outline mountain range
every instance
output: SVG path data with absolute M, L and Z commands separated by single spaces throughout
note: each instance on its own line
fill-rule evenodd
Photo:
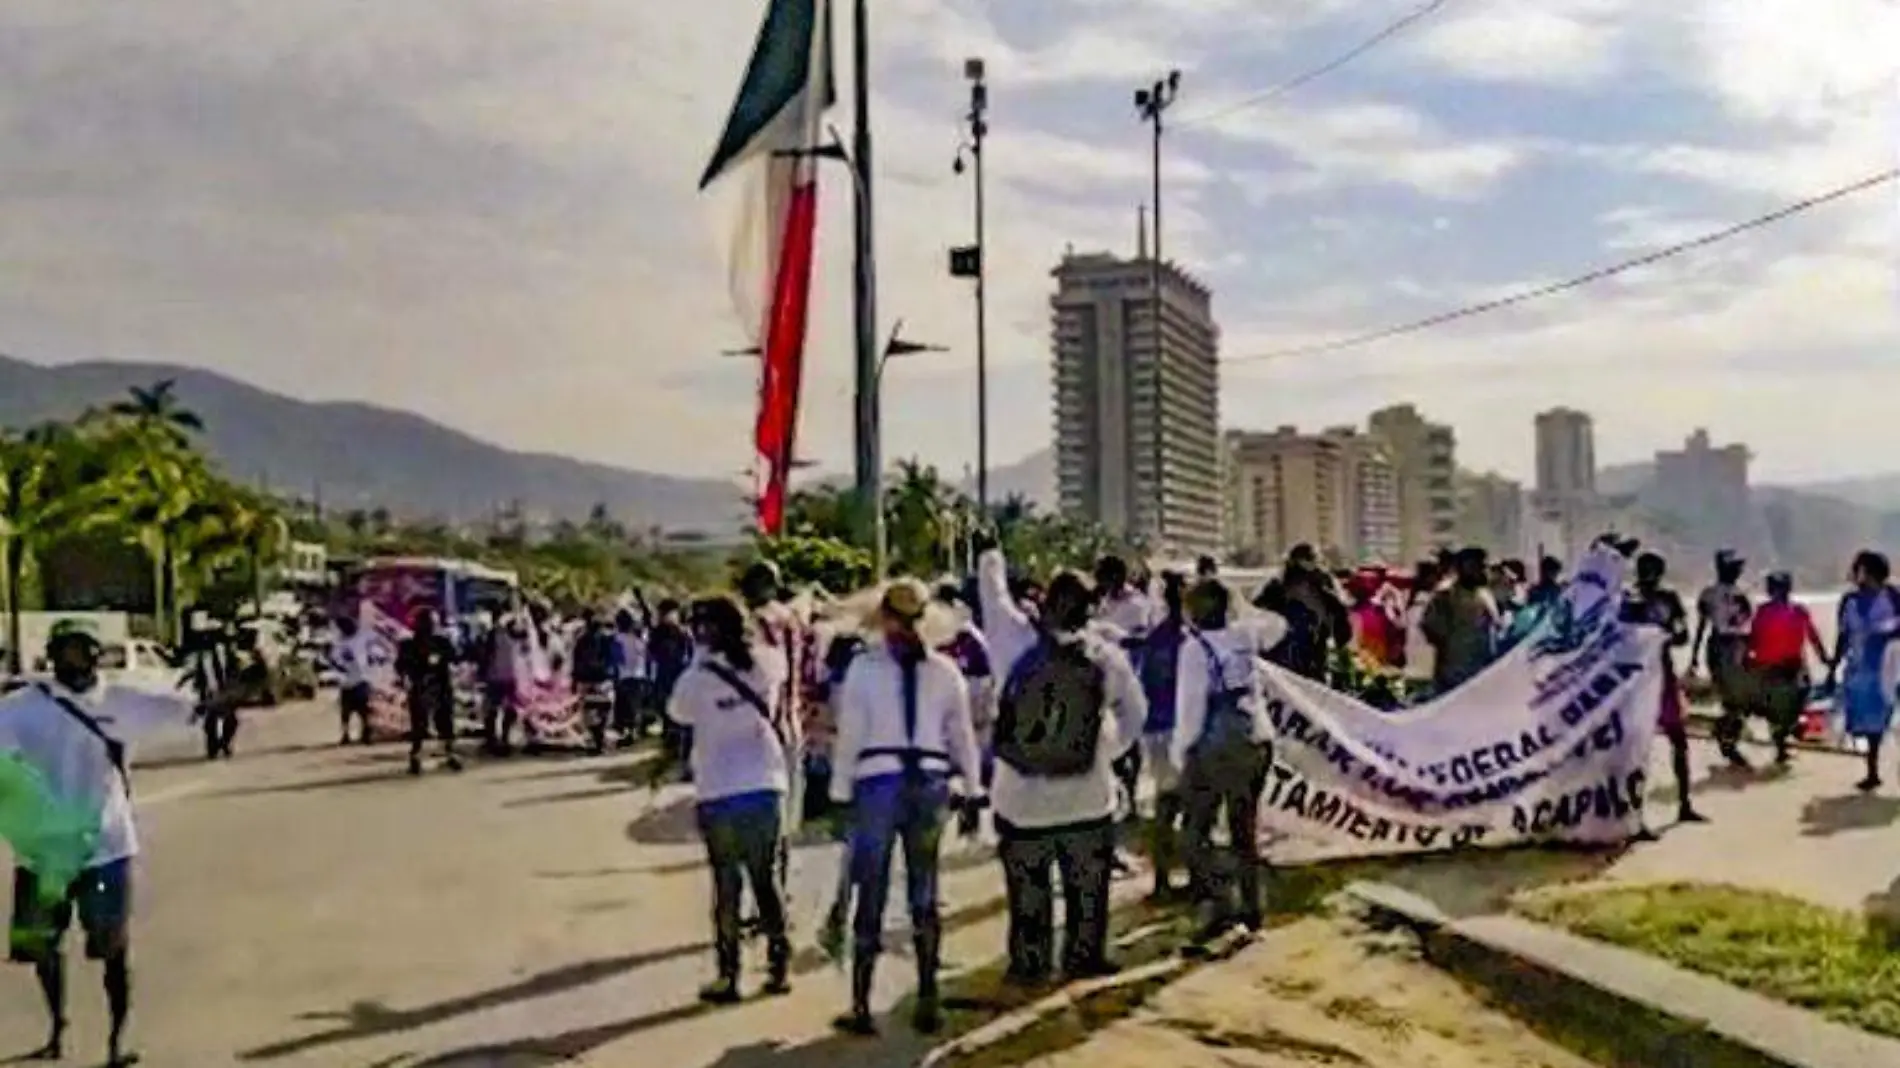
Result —
M 233 478 L 297 497 L 319 496 L 327 508 L 342 509 L 384 507 L 396 515 L 464 520 L 487 516 L 499 507 L 517 501 L 525 514 L 580 517 L 599 502 L 624 521 L 642 527 L 727 533 L 740 525 L 745 509 L 742 490 L 733 483 L 655 474 L 558 456 L 510 450 L 407 412 L 362 403 L 305 401 L 284 396 L 206 370 L 161 364 L 89 362 L 49 367 L 0 356 L 0 426 L 17 427 L 48 419 L 63 419 L 123 397 L 130 388 L 172 379 L 181 403 L 204 418 L 206 450 Z

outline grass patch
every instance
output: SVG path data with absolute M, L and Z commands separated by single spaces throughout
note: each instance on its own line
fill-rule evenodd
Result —
M 1638 951 L 1872 1033 L 1900 1038 L 1900 952 L 1895 952 L 1885 923 L 1770 892 L 1694 882 L 1580 891 L 1555 891 L 1525 896 L 1516 905 L 1528 917 L 1599 940 Z

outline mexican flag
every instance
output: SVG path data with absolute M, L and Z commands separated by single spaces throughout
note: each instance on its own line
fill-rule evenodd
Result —
M 788 479 L 794 457 L 817 221 L 817 158 L 810 153 L 821 144 L 823 114 L 836 97 L 831 68 L 829 0 L 768 0 L 764 20 L 733 107 L 699 185 L 702 191 L 714 186 L 737 186 L 738 208 L 728 238 L 725 256 L 731 298 L 759 353 L 762 372 L 754 437 L 761 473 L 758 512 L 759 530 L 770 535 L 781 528 Z

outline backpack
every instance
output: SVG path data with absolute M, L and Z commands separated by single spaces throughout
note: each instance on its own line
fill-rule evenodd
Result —
M 1088 655 L 1081 642 L 1061 642 L 1045 637 L 1012 667 L 999 696 L 994 742 L 996 758 L 1024 775 L 1063 779 L 1087 774 L 1095 768 L 1101 736 L 1106 689 L 1106 674 Z
M 1243 688 L 1229 687 L 1226 683 L 1222 663 L 1213 646 L 1204 635 L 1196 633 L 1195 638 L 1206 655 L 1210 680 L 1207 693 L 1208 706 L 1201 733 L 1194 745 L 1195 751 L 1224 751 L 1239 747 L 1250 747 L 1254 744 L 1252 715 L 1242 704 L 1250 692 Z

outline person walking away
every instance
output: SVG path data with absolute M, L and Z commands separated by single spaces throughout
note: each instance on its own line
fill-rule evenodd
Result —
M 410 719 L 408 773 L 414 777 L 422 773 L 421 752 L 432 727 L 441 741 L 444 768 L 459 772 L 462 766 L 454 751 L 454 701 L 453 684 L 454 648 L 447 638 L 438 632 L 434 610 L 423 608 L 416 613 L 412 634 L 399 644 L 396 660 L 396 673 L 403 686 Z
M 767 942 L 768 976 L 762 991 L 773 996 L 789 993 L 791 953 L 785 908 L 776 871 L 788 778 L 783 740 L 787 719 L 779 700 L 785 663 L 776 650 L 748 640 L 745 613 L 733 599 L 719 596 L 694 603 L 691 622 L 703 654 L 679 679 L 668 702 L 668 719 L 694 730 L 696 742 L 691 754 L 698 819 L 713 880 L 713 919 L 717 978 L 699 993 L 707 1004 L 731 1004 L 741 1000 L 741 891 L 749 883 L 758 913 L 758 925 Z
M 1259 632 L 1230 625 L 1229 591 L 1218 582 L 1202 582 L 1187 597 L 1187 614 L 1193 628 L 1182 649 L 1176 705 L 1177 719 L 1171 743 L 1172 758 L 1183 771 L 1186 836 L 1192 882 L 1200 897 L 1200 924 L 1195 943 L 1202 946 L 1236 926 L 1257 933 L 1264 925 L 1257 823 L 1259 804 L 1271 758 L 1272 725 L 1266 713 L 1259 662 L 1271 648 Z M 1213 844 L 1214 826 L 1225 817 L 1231 857 L 1223 865 Z M 1232 871 L 1232 879 L 1223 879 L 1223 867 Z
M 1064 899 L 1063 972 L 1070 980 L 1110 974 L 1115 970 L 1107 954 L 1107 929 L 1118 804 L 1115 762 L 1139 742 L 1148 711 L 1140 683 L 1125 653 L 1090 628 L 1092 595 L 1084 579 L 1070 571 L 1051 578 L 1038 621 L 1032 622 L 1008 599 L 1002 552 L 989 548 L 978 561 L 984 615 L 1003 678 L 995 736 L 996 768 L 991 796 L 1009 911 L 1009 980 L 1031 986 L 1047 980 L 1055 960 L 1053 867 L 1060 875 Z
M 912 1023 L 919 1033 L 934 1034 L 942 1025 L 938 980 L 941 934 L 937 858 L 954 776 L 961 778 L 970 812 L 980 794 L 980 766 L 966 687 L 953 661 L 928 647 L 916 630 L 927 607 L 929 592 L 913 580 L 898 580 L 885 589 L 876 612 L 882 639 L 854 657 L 839 688 L 832 788 L 833 801 L 852 806 L 850 853 L 855 901 L 850 1008 L 833 1023 L 843 1033 L 868 1036 L 876 1033 L 870 1002 L 877 958 L 882 948 L 882 921 L 889 892 L 892 852 L 902 844 L 918 980 Z
M 1130 585 L 1130 571 L 1127 562 L 1119 556 L 1106 555 L 1097 562 L 1094 573 L 1098 603 L 1095 613 L 1096 619 L 1109 625 L 1129 639 L 1140 639 L 1154 623 L 1155 608 L 1148 596 L 1142 591 Z
M 1850 574 L 1854 588 L 1842 597 L 1838 609 L 1838 635 L 1828 677 L 1830 685 L 1838 681 L 1837 700 L 1845 720 L 1846 734 L 1865 742 L 1866 774 L 1856 788 L 1864 793 L 1880 789 L 1879 758 L 1883 741 L 1891 725 L 1896 691 L 1885 682 L 1884 664 L 1890 643 L 1900 630 L 1900 593 L 1890 585 L 1891 567 L 1886 555 L 1864 550 L 1855 557 Z
M 614 707 L 614 724 L 619 748 L 627 748 L 646 731 L 645 710 L 650 699 L 646 691 L 649 684 L 646 639 L 633 613 L 623 607 L 616 612 L 614 620 L 615 639 L 619 646 L 618 669 L 615 684 Z
M 605 752 L 607 733 L 613 719 L 616 681 L 620 672 L 621 647 L 615 635 L 592 610 L 588 609 L 582 613 L 570 660 L 570 678 L 574 692 L 581 704 L 590 750 L 597 754 Z
M 1635 586 L 1626 592 L 1620 608 L 1620 620 L 1626 624 L 1660 628 L 1668 637 L 1662 651 L 1663 686 L 1657 725 L 1670 743 L 1672 770 L 1676 782 L 1679 824 L 1708 822 L 1692 805 L 1689 749 L 1680 684 L 1674 660 L 1674 650 L 1689 642 L 1687 612 L 1677 594 L 1661 585 L 1667 569 L 1665 559 L 1652 551 L 1637 556 Z M 1645 828 L 1642 838 L 1654 839 L 1653 832 Z
M 973 720 L 983 761 L 985 788 L 989 783 L 992 764 L 990 744 L 994 718 L 994 668 L 988 642 L 974 618 L 974 607 L 964 603 L 964 590 L 956 584 L 947 582 L 936 589 L 936 603 L 948 609 L 968 609 L 970 616 L 962 621 L 951 639 L 938 649 L 956 662 L 968 688 Z
M 203 704 L 201 711 L 207 760 L 231 759 L 234 755 L 234 741 L 240 725 L 239 709 L 247 702 L 265 704 L 273 700 L 271 668 L 260 647 L 256 629 L 240 628 L 229 636 L 226 655 L 228 663 L 224 685 Z
M 232 651 L 224 640 L 223 630 L 213 622 L 207 613 L 195 610 L 188 618 L 179 656 L 185 680 L 195 697 L 205 738 L 206 760 L 218 759 L 220 747 L 221 721 L 210 714 L 213 707 L 232 697 L 236 682 L 236 667 Z
M 1432 682 L 1435 695 L 1443 695 L 1481 672 L 1494 658 L 1499 616 L 1488 585 L 1489 581 L 1486 552 L 1480 547 L 1468 547 L 1455 554 L 1453 582 L 1433 595 L 1420 621 L 1420 628 L 1433 650 L 1434 672 Z
M 846 632 L 835 635 L 828 644 L 824 660 L 825 672 L 820 699 L 827 710 L 820 728 L 808 736 L 808 751 L 816 758 L 807 787 L 808 802 L 813 795 L 821 793 L 826 812 L 820 813 L 806 812 L 807 819 L 817 816 L 829 822 L 833 838 L 841 843 L 838 872 L 831 903 L 821 927 L 818 940 L 821 951 L 835 962 L 844 960 L 853 894 L 849 808 L 831 801 L 831 784 L 835 762 L 835 748 L 837 696 L 851 664 L 866 645 L 863 637 L 856 633 Z
M 1180 827 L 1183 810 L 1179 769 L 1170 752 L 1175 716 L 1180 651 L 1188 632 L 1184 611 L 1185 577 L 1170 571 L 1163 576 L 1163 615 L 1142 641 L 1134 663 L 1148 709 L 1140 741 L 1141 763 L 1146 767 L 1155 792 L 1155 814 L 1150 826 L 1149 852 L 1153 879 L 1151 898 L 1156 904 L 1175 902 L 1179 894 L 1172 882 L 1173 872 L 1180 860 Z
M 489 630 L 480 648 L 478 664 L 483 684 L 483 749 L 493 756 L 505 756 L 512 752 L 512 736 L 519 709 L 523 684 L 531 677 L 529 623 L 520 613 L 511 613 Z
M 330 662 L 339 675 L 340 745 L 351 745 L 351 724 L 360 719 L 359 732 L 356 741 L 367 745 L 371 739 L 370 716 L 372 689 L 369 673 L 371 649 L 368 637 L 362 633 L 359 620 L 352 615 L 342 615 L 336 621 L 337 636 L 330 653 Z
M 1317 554 L 1310 544 L 1296 544 L 1287 557 L 1281 577 L 1266 583 L 1255 600 L 1255 606 L 1285 618 L 1289 626 L 1287 639 L 1272 651 L 1274 662 L 1314 681 L 1326 682 L 1332 647 L 1351 642 L 1351 625 L 1347 609 L 1337 593 L 1332 577 L 1320 566 Z
M 40 875 L 16 858 L 9 937 L 9 960 L 33 966 L 51 1023 L 47 1043 L 27 1059 L 49 1061 L 62 1059 L 67 1024 L 63 940 L 76 914 L 84 933 L 86 957 L 101 962 L 110 1019 L 107 1068 L 123 1068 L 140 1060 L 125 1044 L 132 997 L 129 960 L 133 865 L 139 849 L 130 794 L 126 739 L 188 722 L 194 712 L 189 703 L 171 697 L 104 685 L 98 674 L 101 645 L 88 623 L 62 619 L 52 627 L 47 643 L 52 679 L 28 685 L 0 700 L 0 753 L 14 754 L 42 774 L 61 804 L 99 815 L 98 839 L 78 876 L 65 886 L 45 885 Z
M 668 707 L 673 690 L 694 656 L 692 638 L 680 622 L 678 601 L 668 598 L 659 602 L 649 631 L 648 650 L 655 702 L 662 708 Z M 664 747 L 673 763 L 690 769 L 691 730 L 667 718 L 662 725 Z
M 759 561 L 748 567 L 741 578 L 738 589 L 762 643 L 774 649 L 786 665 L 786 675 L 780 682 L 779 707 L 784 710 L 786 726 L 782 738 L 788 777 L 787 802 L 781 813 L 784 823 L 777 870 L 782 894 L 789 896 L 790 838 L 797 833 L 803 815 L 805 787 L 803 682 L 806 670 L 803 654 L 807 643 L 804 622 L 791 604 L 778 567 L 768 561 Z
M 1738 747 L 1751 706 L 1751 677 L 1746 664 L 1752 605 L 1740 585 L 1746 562 L 1732 550 L 1723 549 L 1714 556 L 1715 583 L 1701 591 L 1697 599 L 1697 620 L 1690 650 L 1690 674 L 1695 675 L 1699 664 L 1705 662 L 1722 710 L 1713 732 L 1722 756 L 1734 767 L 1745 769 L 1750 766 Z
M 1765 577 L 1767 600 L 1753 616 L 1749 635 L 1747 669 L 1755 675 L 1754 689 L 1760 696 L 1760 704 L 1773 732 L 1777 765 L 1786 766 L 1791 760 L 1789 742 L 1799 729 L 1801 717 L 1806 708 L 1810 683 L 1806 654 L 1810 647 L 1824 664 L 1829 658 L 1807 607 L 1792 601 L 1793 581 L 1786 571 L 1775 571 Z
M 1408 692 L 1414 699 L 1429 692 L 1436 670 L 1434 650 L 1423 630 L 1422 623 L 1426 609 L 1441 585 L 1444 575 L 1434 560 L 1422 560 L 1415 566 L 1403 608 L 1404 642 L 1403 646 L 1404 674 Z

